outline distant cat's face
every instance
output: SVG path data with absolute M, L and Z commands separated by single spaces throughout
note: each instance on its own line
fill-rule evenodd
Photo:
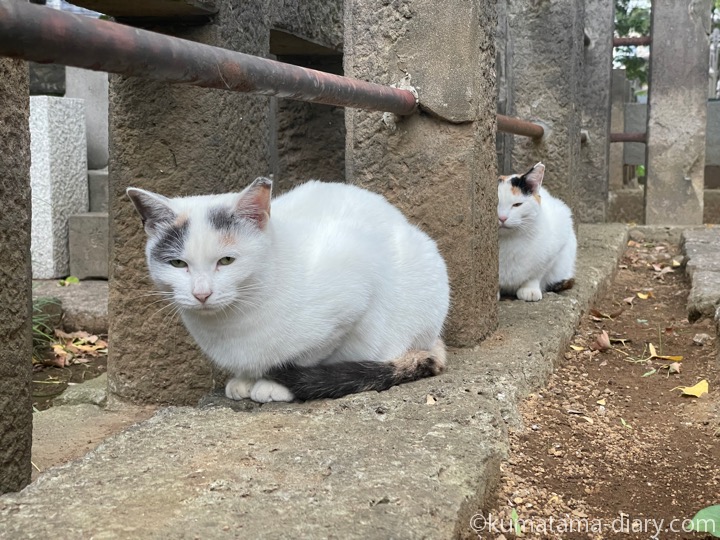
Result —
M 497 209 L 499 234 L 508 234 L 514 230 L 527 230 L 531 228 L 540 210 L 541 201 L 539 192 L 544 172 L 544 167 L 543 163 L 538 163 L 526 173 L 522 175 L 513 174 L 506 176 L 500 176 L 498 180 L 498 205 Z
M 229 308 L 242 309 L 243 304 L 253 304 L 250 300 L 262 285 L 261 279 L 269 243 L 265 228 L 269 218 L 270 180 L 258 179 L 241 193 L 169 199 L 157 194 L 133 188 L 128 188 L 128 194 L 142 217 L 148 237 L 146 253 L 150 275 L 160 290 L 171 293 L 173 302 L 181 309 L 204 313 L 212 313 Z

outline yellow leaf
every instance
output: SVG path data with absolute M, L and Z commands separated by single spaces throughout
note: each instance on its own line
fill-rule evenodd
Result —
M 638 292 L 637 295 L 640 299 L 646 300 L 649 298 L 649 294 L 643 293 Z
M 678 389 L 682 391 L 682 395 L 694 396 L 695 397 L 700 397 L 709 391 L 709 384 L 707 380 L 702 380 L 695 385 L 691 387 L 676 387 L 672 389 L 674 390 Z
M 648 347 L 650 354 L 650 358 L 666 360 L 673 362 L 679 362 L 683 360 L 683 356 L 667 355 L 658 355 L 656 350 L 653 344 L 649 342 Z
M 605 399 L 601 399 L 596 402 L 599 405 L 604 406 L 606 405 L 606 401 Z
M 574 345 L 570 345 L 570 348 L 575 351 L 584 351 L 585 349 L 585 348 L 580 346 Z
M 683 356 L 665 355 L 655 355 L 654 358 L 659 359 L 665 360 L 673 362 L 679 362 L 683 360 Z

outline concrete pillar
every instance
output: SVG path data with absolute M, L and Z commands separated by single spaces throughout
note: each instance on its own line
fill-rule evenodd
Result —
M 29 89 L 28 68 L 25 62 L 0 58 L 0 125 L 0 191 L 3 195 L 3 208 L 0 214 L 0 251 L 3 255 L 0 267 L 0 361 L 0 462 L 0 494 L 21 489 L 30 482 L 31 474 L 32 414 L 31 376 L 32 372 L 30 226 L 31 206 L 30 181 Z
M 124 194 L 127 186 L 132 185 L 174 196 L 239 190 L 256 177 L 270 172 L 268 142 L 268 98 L 111 76 L 110 85 L 110 254 L 109 328 L 111 345 L 108 369 L 108 382 L 112 397 L 138 402 L 192 404 L 212 386 L 212 371 L 177 318 L 147 293 L 153 290 L 144 261 L 145 234 L 131 203 Z M 264 1 L 235 2 L 225 0 L 217 2 L 219 12 L 208 25 L 167 27 L 162 29 L 179 37 L 261 56 L 268 55 L 270 25 L 269 8 Z
M 452 289 L 452 305 L 445 336 L 450 345 L 472 346 L 496 328 L 497 256 L 495 126 L 496 105 L 494 36 L 496 24 L 494 1 L 446 2 L 435 0 L 411 0 L 407 2 L 379 5 L 374 3 L 345 1 L 345 75 L 384 84 L 398 83 L 407 72 L 418 92 L 424 112 L 397 121 L 394 131 L 382 123 L 383 114 L 347 109 L 346 114 L 347 140 L 346 163 L 348 181 L 383 194 L 415 223 L 437 240 L 448 265 Z
M 585 46 L 584 69 L 581 92 L 582 102 L 582 120 L 581 127 L 588 132 L 587 142 L 581 145 L 581 171 L 578 184 L 578 207 L 580 211 L 575 215 L 578 221 L 591 223 L 606 221 L 608 198 L 609 176 L 610 89 L 612 82 L 612 58 L 613 48 L 612 41 L 614 26 L 614 0 L 585 0 L 585 30 L 589 43 Z
M 625 74 L 625 70 L 615 69 L 612 72 L 610 116 L 610 129 L 611 133 L 620 133 L 624 131 L 625 122 L 624 119 L 624 104 L 630 100 L 628 83 Z M 609 185 L 610 191 L 615 191 L 623 188 L 624 183 L 623 176 L 623 149 L 624 143 L 613 143 L 609 145 Z
M 48 96 L 34 96 L 30 98 L 31 108 L 30 122 L 32 159 L 31 176 L 33 206 L 32 211 L 32 276 L 37 279 L 49 279 L 67 276 L 70 270 L 70 257 L 68 243 L 68 219 L 73 214 L 86 212 L 88 208 L 87 162 L 84 105 L 83 100 Z
M 87 138 L 87 168 L 93 170 L 106 168 L 108 164 L 108 74 L 103 72 L 96 72 L 78 68 L 66 67 L 66 97 L 77 98 L 84 100 L 85 110 L 85 119 Z
M 626 103 L 624 107 L 624 132 L 645 133 L 647 128 L 647 112 L 648 108 L 646 103 Z M 624 147 L 623 154 L 623 164 L 636 166 L 639 165 L 646 165 L 646 145 L 643 143 L 631 143 L 622 143 L 620 147 Z
M 497 16 L 497 24 L 495 44 L 496 54 L 497 100 L 497 112 L 504 115 L 509 115 L 514 110 L 513 101 L 513 75 L 512 68 L 514 52 L 513 35 L 508 22 L 508 0 L 498 0 L 496 4 Z M 496 150 L 498 157 L 498 170 L 500 174 L 508 174 L 513 172 L 512 155 L 514 140 L 514 135 L 498 131 L 496 135 Z
M 538 121 L 546 127 L 546 134 L 539 143 L 528 138 L 516 137 L 513 153 L 513 166 L 516 172 L 523 172 L 538 161 L 543 161 L 546 166 L 544 185 L 555 195 L 564 200 L 574 211 L 576 218 L 582 218 L 578 180 L 581 173 L 580 150 L 580 99 L 583 74 L 584 38 L 584 2 L 580 0 L 558 0 L 551 2 L 538 2 L 534 0 L 508 0 L 508 19 L 514 42 L 513 69 L 513 84 L 514 116 L 531 121 Z
M 671 0 L 658 0 L 652 3 L 652 40 L 648 104 L 647 177 L 645 204 L 645 222 L 650 225 L 657 224 L 692 225 L 703 223 L 703 179 L 705 152 L 710 16 L 711 1 L 678 2 Z

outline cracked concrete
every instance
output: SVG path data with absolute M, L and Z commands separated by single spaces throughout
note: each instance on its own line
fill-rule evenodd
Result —
M 580 225 L 577 287 L 561 295 L 549 294 L 540 303 L 500 302 L 500 329 L 475 350 L 451 350 L 446 374 L 377 393 L 364 393 L 340 399 L 297 404 L 230 403 L 218 394 L 205 399 L 201 408 L 174 407 L 161 410 L 154 417 L 112 437 L 80 459 L 48 470 L 22 492 L 0 497 L 0 538 L 47 538 L 62 530 L 65 536 L 76 538 L 275 538 L 298 537 L 348 538 L 449 538 L 467 530 L 471 515 L 483 506 L 497 482 L 500 463 L 508 451 L 507 428 L 518 423 L 517 402 L 544 384 L 588 305 L 610 281 L 628 232 L 623 225 Z

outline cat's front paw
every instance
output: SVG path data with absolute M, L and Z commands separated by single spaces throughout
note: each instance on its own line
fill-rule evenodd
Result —
M 250 393 L 250 398 L 254 401 L 262 403 L 274 402 L 289 402 L 293 401 L 295 397 L 289 389 L 278 383 L 260 378 L 253 386 Z
M 538 301 L 542 299 L 542 291 L 538 288 L 523 287 L 518 290 L 516 294 L 518 299 L 530 302 Z
M 245 399 L 251 397 L 251 391 L 255 383 L 255 380 L 237 377 L 233 377 L 226 383 L 225 392 L 226 396 L 230 399 L 237 400 Z

